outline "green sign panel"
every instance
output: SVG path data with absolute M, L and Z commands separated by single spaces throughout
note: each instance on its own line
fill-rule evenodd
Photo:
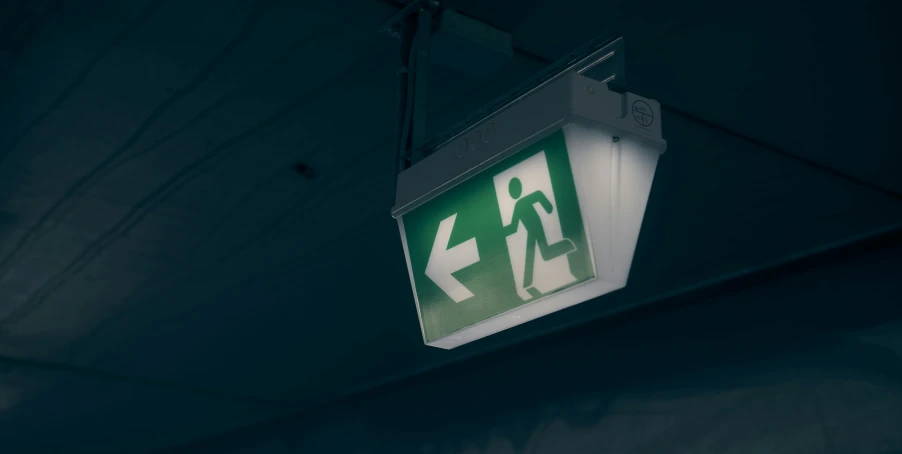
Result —
M 445 192 L 403 216 L 403 222 L 413 278 L 426 340 L 430 342 L 489 318 L 594 278 L 595 270 L 563 133 L 558 131 Z

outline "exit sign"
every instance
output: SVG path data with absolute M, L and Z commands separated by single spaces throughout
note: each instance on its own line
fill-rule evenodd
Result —
M 477 125 L 399 176 L 395 215 L 398 221 L 425 344 L 443 348 L 452 348 L 623 287 L 626 282 L 657 160 L 667 146 L 660 134 L 660 107 L 654 100 L 609 91 L 605 85 L 578 74 L 568 74 Z

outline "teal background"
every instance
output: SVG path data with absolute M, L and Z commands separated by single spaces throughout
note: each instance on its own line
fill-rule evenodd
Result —
M 415 288 L 418 298 L 426 342 L 432 341 L 473 324 L 536 300 L 524 301 L 517 295 L 493 180 L 495 175 L 544 150 L 546 155 L 556 206 L 564 237 L 574 242 L 578 250 L 568 255 L 571 270 L 577 281 L 557 292 L 595 277 L 591 254 L 581 214 L 563 132 L 559 130 L 413 210 L 403 217 Z M 481 261 L 452 274 L 476 296 L 457 304 L 425 275 L 425 270 L 440 221 L 458 212 L 448 248 L 475 237 Z

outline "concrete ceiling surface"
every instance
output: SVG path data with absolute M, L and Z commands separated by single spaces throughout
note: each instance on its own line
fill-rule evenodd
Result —
M 391 204 L 390 160 L 396 104 L 397 41 L 376 34 L 376 26 L 399 8 L 390 2 L 156 1 L 37 7 L 19 14 L 35 29 L 11 35 L 0 29 L 0 322 L 0 351 L 26 386 L 5 392 L 15 396 L 15 418 L 0 420 L 2 435 L 24 434 L 17 428 L 41 419 L 48 402 L 77 394 L 90 403 L 91 417 L 114 420 L 134 409 L 186 400 L 186 421 L 211 410 L 218 417 L 175 430 L 122 417 L 125 436 L 94 452 L 120 452 L 131 441 L 151 450 L 317 404 L 356 390 L 465 358 L 540 333 L 896 226 L 902 222 L 900 159 L 890 141 L 898 101 L 879 3 L 867 3 L 843 15 L 801 8 L 804 2 L 545 2 L 455 2 L 453 6 L 513 32 L 522 54 L 499 73 L 477 79 L 435 66 L 431 73 L 429 129 L 437 133 L 544 65 L 535 56 L 551 60 L 596 35 L 621 30 L 628 44 L 628 86 L 669 106 L 662 119 L 669 148 L 660 162 L 627 289 L 450 352 L 423 347 L 395 222 L 387 215 Z M 76 445 L 90 442 L 92 427 L 59 434 Z M 773 149 L 691 119 L 692 115 L 771 145 Z M 856 56 L 855 71 L 841 71 L 835 53 Z M 298 161 L 315 170 L 309 180 L 292 171 Z M 57 422 L 82 419 L 76 403 Z M 123 394 L 134 395 L 134 404 L 123 406 Z M 843 23 L 855 32 L 833 33 Z
M 354 453 L 594 453 L 601 447 L 616 452 L 647 454 L 666 452 L 710 453 L 798 452 L 899 453 L 902 437 L 897 428 L 902 417 L 902 325 L 897 295 L 902 291 L 902 282 L 890 278 L 902 263 L 902 246 L 897 235 L 893 245 L 883 241 L 818 256 L 817 265 L 782 274 L 778 279 L 742 279 L 742 284 L 708 290 L 693 300 L 609 318 L 390 385 L 300 417 L 262 424 L 166 452 L 219 454 L 315 452 Z M 799 298 L 817 302 L 817 312 L 810 305 L 796 304 Z M 865 302 L 856 298 L 867 293 Z
M 84 452 L 152 452 L 160 447 L 159 441 L 188 440 L 199 436 L 217 434 L 227 427 L 236 427 L 235 422 L 259 421 L 272 416 L 272 408 L 263 403 L 195 391 L 178 390 L 66 371 L 4 364 L 0 369 L 0 438 L 4 445 L 4 452 L 15 453 Z

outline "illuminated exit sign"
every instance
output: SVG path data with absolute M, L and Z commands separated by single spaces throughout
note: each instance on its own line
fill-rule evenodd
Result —
M 449 349 L 612 291 L 625 286 L 658 157 L 667 148 L 660 130 L 660 109 L 657 102 L 628 93 L 615 93 L 599 82 L 575 73 L 564 75 L 476 125 L 400 175 L 395 215 L 399 225 L 424 340 L 429 345 Z

